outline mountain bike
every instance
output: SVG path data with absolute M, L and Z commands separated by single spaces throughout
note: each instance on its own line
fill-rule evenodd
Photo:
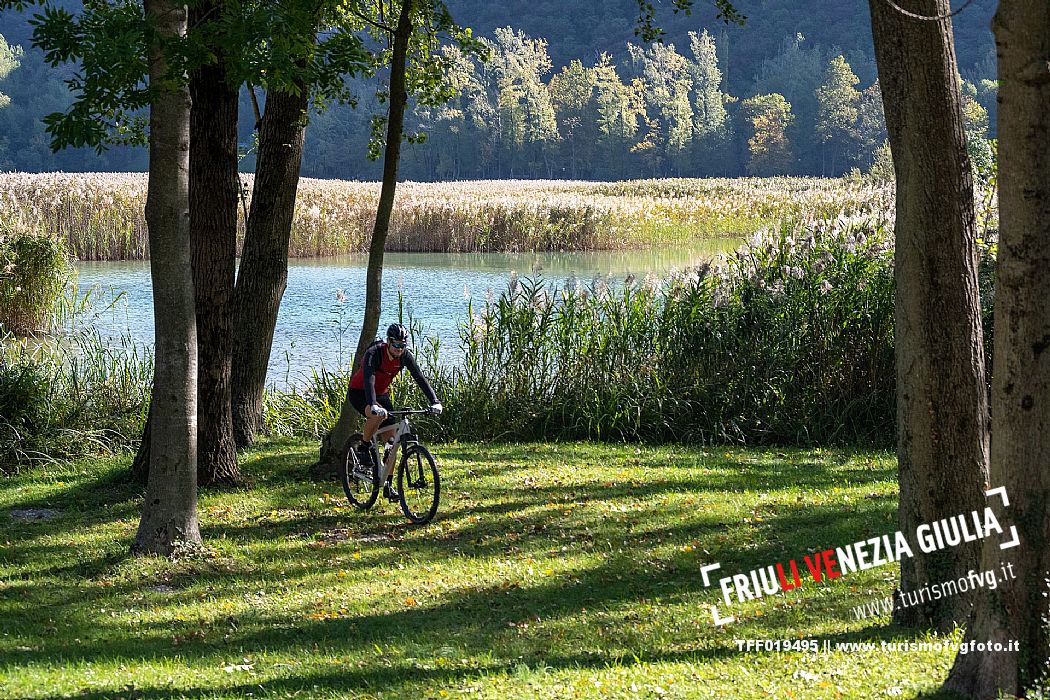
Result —
M 354 433 L 347 442 L 341 461 L 341 475 L 344 491 L 351 504 L 361 510 L 368 510 L 375 504 L 383 481 L 380 477 L 380 466 L 385 463 L 392 449 L 395 453 L 401 447 L 401 458 L 398 464 L 396 483 L 401 510 L 410 521 L 416 524 L 427 524 L 437 512 L 440 495 L 440 475 L 434 458 L 412 430 L 409 420 L 409 415 L 431 413 L 425 409 L 403 409 L 390 412 L 391 416 L 400 418 L 400 422 L 396 424 L 392 442 L 388 442 L 384 449 L 382 462 L 374 442 L 368 445 L 368 459 L 363 459 L 355 448 L 362 440 L 362 433 Z

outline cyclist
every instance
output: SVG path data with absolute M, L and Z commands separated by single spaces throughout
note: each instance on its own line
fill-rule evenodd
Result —
M 367 419 L 362 432 L 362 443 L 354 447 L 364 463 L 371 460 L 371 442 L 377 431 L 382 442 L 390 437 L 397 422 L 389 413 L 394 410 L 389 393 L 390 385 L 402 368 L 407 368 L 429 402 L 431 413 L 441 414 L 442 406 L 430 384 L 420 370 L 407 346 L 408 342 L 408 331 L 401 323 L 394 323 L 387 328 L 386 342 L 377 340 L 368 347 L 358 368 L 351 378 L 348 393 L 350 404 Z M 394 456 L 392 452 L 387 458 L 380 471 L 380 479 L 384 484 L 384 496 L 389 500 L 397 500 L 398 496 L 391 483 Z

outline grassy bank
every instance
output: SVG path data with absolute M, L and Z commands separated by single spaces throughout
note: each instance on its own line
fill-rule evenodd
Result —
M 573 444 L 455 444 L 434 446 L 445 478 L 445 501 L 435 524 L 414 530 L 386 503 L 367 515 L 347 510 L 336 486 L 302 480 L 316 445 L 284 442 L 243 456 L 244 470 L 255 483 L 252 490 L 202 494 L 200 512 L 207 551 L 173 560 L 128 558 L 142 492 L 122 482 L 126 459 L 90 462 L 0 480 L 0 626 L 0 698 L 336 698 L 829 698 L 913 697 L 938 687 L 954 658 L 951 651 L 836 651 L 835 643 L 925 640 L 878 617 L 858 622 L 851 609 L 891 593 L 895 569 L 890 565 L 733 607 L 739 621 L 716 628 L 707 607 L 721 596 L 702 584 L 701 567 L 715 561 L 734 574 L 896 529 L 895 465 L 889 454 L 864 452 L 712 450 Z M 822 654 L 740 652 L 734 639 L 829 640 L 833 649 Z M 11 510 L 51 508 L 55 519 L 29 522 L 11 519 Z
M 387 251 L 450 252 L 611 250 L 677 244 L 696 238 L 725 235 L 740 236 L 785 217 L 835 215 L 887 210 L 892 198 L 892 188 L 867 183 L 807 178 L 677 180 L 673 179 L 599 183 L 555 181 L 485 181 L 446 183 L 405 183 L 399 187 Z M 144 217 L 146 181 L 143 174 L 0 174 L 0 216 L 64 236 L 72 253 L 81 260 L 141 259 L 149 256 Z M 326 256 L 365 250 L 371 233 L 379 187 L 373 183 L 302 179 L 300 184 L 290 248 L 293 257 Z M 250 190 L 251 176 L 242 177 Z

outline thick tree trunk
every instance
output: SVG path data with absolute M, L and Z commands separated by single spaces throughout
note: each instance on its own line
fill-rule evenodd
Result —
M 149 470 L 150 449 L 152 417 L 152 399 L 150 399 L 150 403 L 147 409 L 147 416 L 140 442 L 130 468 L 130 477 L 133 482 L 144 485 L 148 482 Z
M 238 96 L 236 88 L 228 85 L 224 58 L 220 50 L 216 61 L 193 72 L 189 83 L 192 101 L 190 163 L 190 221 L 198 342 L 198 482 L 209 485 L 234 485 L 240 481 L 231 410 L 232 306 L 236 254 L 236 227 L 238 190 L 237 117 Z M 198 26 L 220 11 L 217 3 L 207 2 L 191 9 L 191 26 Z
M 232 402 L 234 433 L 239 448 L 251 445 L 262 426 L 262 401 L 276 321 L 288 274 L 288 248 L 300 170 L 309 93 L 306 85 L 299 83 L 299 94 L 271 91 L 268 95 L 260 130 L 259 151 L 245 239 L 234 296 L 233 370 Z
M 190 188 L 190 225 L 198 338 L 198 483 L 212 485 L 232 485 L 241 481 L 232 429 L 232 416 L 230 408 L 231 370 L 231 300 L 235 259 L 238 179 L 237 174 L 237 93 L 227 85 L 224 65 L 218 64 L 199 69 L 190 78 L 191 109 Z M 152 401 L 139 447 L 131 466 L 131 479 L 144 484 L 148 479 L 151 450 Z M 214 4 L 191 10 L 190 24 L 196 27 Z
M 384 253 L 395 196 L 406 105 L 408 100 L 406 81 L 407 54 L 413 28 L 412 23 L 413 0 L 404 0 L 394 36 L 390 84 L 389 108 L 382 185 L 370 247 L 366 276 L 366 295 L 364 319 L 355 357 L 355 368 L 368 345 L 376 337 L 381 313 L 382 271 Z M 348 400 L 344 400 L 337 422 L 322 444 L 320 459 L 316 467 L 331 463 L 351 434 L 358 417 Z
M 1019 642 L 1020 652 L 975 651 L 957 657 L 946 687 L 971 698 L 1043 697 L 1035 691 L 1045 689 L 1050 650 L 1047 622 L 1050 617 L 1047 577 L 1050 565 L 1050 477 L 1047 461 L 1050 450 L 1050 198 L 1050 6 L 1046 0 L 1001 0 L 993 24 L 997 46 L 1000 85 L 998 114 L 1000 237 L 996 280 L 993 389 L 992 404 L 994 422 L 991 449 L 991 486 L 1006 486 L 1010 504 L 1005 510 L 1005 526 L 1016 525 L 1021 545 L 1001 551 L 998 537 L 985 543 L 982 566 L 999 571 L 1002 563 L 1010 562 L 1015 576 L 979 598 L 966 638 L 978 642 Z
M 976 232 L 971 171 L 966 149 L 957 70 L 950 20 L 926 21 L 907 16 L 883 0 L 870 0 L 874 43 L 897 184 L 895 235 L 897 414 L 900 495 L 899 526 L 903 532 L 913 532 L 918 525 L 983 507 L 987 469 L 988 417 L 977 274 Z M 977 566 L 979 550 L 976 542 L 902 560 L 901 592 L 960 576 Z M 966 596 L 949 596 L 936 601 L 895 609 L 894 621 L 947 631 L 967 617 L 971 600 Z M 947 0 L 909 0 L 902 7 L 919 15 L 936 16 L 949 12 Z
M 150 84 L 160 86 L 150 106 L 150 159 L 146 216 L 150 248 L 155 321 L 155 372 L 151 432 L 151 462 L 142 517 L 132 549 L 137 552 L 167 555 L 180 546 L 200 544 L 196 504 L 196 342 L 188 208 L 190 98 L 188 89 L 169 77 L 162 46 L 185 34 L 187 23 L 187 7 L 169 0 L 144 0 L 144 12 L 158 32 L 150 53 Z

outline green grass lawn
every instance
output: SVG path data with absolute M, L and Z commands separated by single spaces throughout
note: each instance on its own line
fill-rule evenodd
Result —
M 207 550 L 175 560 L 130 557 L 127 550 L 137 527 L 141 490 L 122 481 L 127 459 L 80 463 L 76 468 L 21 475 L 0 482 L 0 698 L 230 698 L 234 697 L 489 698 L 835 698 L 914 697 L 935 691 L 951 665 L 954 652 L 743 653 L 735 639 L 812 639 L 834 643 L 928 640 L 928 636 L 889 626 L 886 616 L 857 622 L 850 609 L 891 593 L 897 569 L 890 565 L 731 607 L 737 622 L 715 627 L 709 607 L 722 601 L 718 588 L 704 588 L 700 567 L 718 561 L 729 575 L 831 548 L 896 530 L 896 466 L 889 453 L 555 444 L 434 446 L 445 482 L 441 510 L 432 525 L 415 529 L 386 501 L 366 514 L 349 509 L 337 483 L 313 483 L 304 477 L 317 448 L 304 443 L 279 443 L 241 456 L 244 472 L 255 484 L 245 491 L 202 493 L 199 513 Z M 47 508 L 61 512 L 52 521 L 13 521 L 10 509 Z

